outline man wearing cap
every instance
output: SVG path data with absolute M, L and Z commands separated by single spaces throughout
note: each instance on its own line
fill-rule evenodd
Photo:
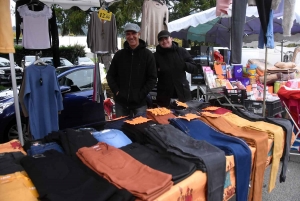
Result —
M 177 43 L 173 41 L 171 36 L 169 32 L 164 30 L 159 32 L 157 37 L 159 44 L 156 48 L 156 52 L 154 54 L 156 62 L 158 80 L 157 85 L 157 104 L 162 107 L 168 107 L 171 99 L 177 99 L 182 102 L 185 102 L 192 99 L 188 81 L 186 78 L 186 72 L 191 73 L 197 73 L 197 67 L 191 56 L 185 48 L 179 47 Z
M 131 115 L 131 116 L 144 115 L 147 109 L 146 100 L 147 95 L 154 87 L 157 80 L 157 75 L 154 56 L 151 51 L 147 49 L 145 41 L 139 39 L 140 35 L 140 28 L 137 24 L 127 23 L 124 28 L 126 39 L 124 43 L 124 49 L 118 51 L 114 56 L 109 70 L 106 77 L 108 84 L 114 95 L 115 104 L 117 117 Z

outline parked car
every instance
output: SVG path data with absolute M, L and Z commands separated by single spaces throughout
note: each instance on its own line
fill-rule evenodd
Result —
M 11 84 L 11 74 L 10 61 L 8 59 L 0 57 L 0 85 L 7 85 Z M 20 83 L 22 79 L 23 73 L 23 69 L 21 68 L 16 64 L 14 64 L 15 66 L 15 71 L 16 79 L 17 83 Z
M 21 61 L 21 67 L 24 68 L 30 65 L 36 60 L 36 56 L 32 56 L 28 55 L 29 56 L 24 56 Z
M 70 61 L 66 59 L 61 57 L 60 60 L 60 66 L 73 66 L 73 65 Z M 43 61 L 43 62 L 53 66 L 53 57 L 41 57 L 40 60 Z
M 64 109 L 59 116 L 59 129 L 72 128 L 95 127 L 102 125 L 105 121 L 103 102 L 101 99 L 101 103 L 97 103 L 92 100 L 93 94 L 93 66 L 74 66 L 70 67 L 60 67 L 56 69 L 57 77 L 63 97 L 63 103 Z M 18 138 L 16 119 L 12 89 L 7 89 L 0 92 L 0 141 L 4 142 L 9 140 Z M 26 141 L 28 134 L 26 127 L 25 120 L 21 114 L 22 128 Z
M 95 65 L 95 63 L 88 57 L 78 57 L 76 61 L 75 60 L 75 64 L 82 65 Z

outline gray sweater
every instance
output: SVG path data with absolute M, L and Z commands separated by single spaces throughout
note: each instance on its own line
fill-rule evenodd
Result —
M 98 18 L 98 12 L 93 12 L 90 18 L 90 22 L 88 26 L 87 42 L 87 46 L 92 50 L 90 51 L 94 53 L 99 52 L 104 52 L 115 53 L 117 46 L 117 30 L 115 16 L 113 15 L 112 14 L 111 21 L 104 21 Z
M 142 15 L 141 28 L 141 36 L 140 38 L 145 41 L 149 45 L 158 45 L 157 35 L 160 31 L 169 29 L 167 27 L 167 26 L 169 18 L 168 8 L 164 3 L 163 5 L 155 1 L 149 0 L 144 0 L 143 7 Z M 165 25 L 164 22 L 164 18 L 165 20 Z

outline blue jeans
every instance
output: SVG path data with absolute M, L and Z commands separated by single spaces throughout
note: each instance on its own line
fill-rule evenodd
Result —
M 132 142 L 122 131 L 114 129 L 105 129 L 107 130 L 97 131 L 92 133 L 93 136 L 100 142 L 104 142 L 108 144 L 117 148 L 119 148 L 127 145 L 132 143 Z
M 193 120 L 189 121 L 182 119 L 170 119 L 170 123 L 182 131 L 186 134 L 198 140 L 204 140 L 213 145 L 221 149 L 227 154 L 232 154 L 234 155 L 236 171 L 236 183 L 237 183 L 236 187 L 237 191 L 236 196 L 237 201 L 243 201 L 247 200 L 251 169 L 251 152 L 249 146 L 242 140 L 238 138 L 226 135 L 214 129 L 203 122 L 199 120 Z M 213 178 L 208 177 L 208 181 Z M 225 176 L 225 169 L 224 174 Z
M 138 116 L 145 116 L 146 114 L 146 112 L 147 106 L 145 105 L 135 109 L 129 109 L 117 103 L 115 103 L 116 115 L 116 117 L 127 116 L 135 117 Z
M 43 154 L 45 151 L 50 150 L 52 149 L 62 153 L 64 153 L 64 152 L 61 146 L 54 142 L 50 143 L 36 145 L 32 145 L 28 151 L 27 150 L 28 155 L 33 156 L 39 154 Z

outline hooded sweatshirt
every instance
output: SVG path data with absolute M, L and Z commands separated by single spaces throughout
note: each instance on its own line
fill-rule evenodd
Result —
M 197 73 L 197 66 L 191 56 L 185 48 L 179 47 L 176 42 L 172 42 L 172 48 L 162 48 L 159 44 L 156 48 L 156 53 L 154 54 L 156 62 L 157 72 L 158 77 L 157 90 L 157 100 L 159 105 L 167 107 L 170 102 L 170 98 L 178 98 L 178 100 L 184 102 L 191 100 L 191 94 L 188 81 L 186 78 L 186 72 L 191 73 Z
M 156 83 L 157 79 L 157 75 L 154 57 L 151 51 L 146 48 L 145 41 L 139 39 L 139 45 L 135 49 L 131 49 L 127 41 L 124 42 L 124 49 L 118 51 L 114 56 L 109 70 L 107 74 L 107 81 L 110 88 L 114 94 L 114 100 L 119 104 L 130 109 L 135 109 L 140 107 L 146 105 L 146 97 L 149 92 L 153 89 Z M 115 94 L 119 91 L 118 95 Z

